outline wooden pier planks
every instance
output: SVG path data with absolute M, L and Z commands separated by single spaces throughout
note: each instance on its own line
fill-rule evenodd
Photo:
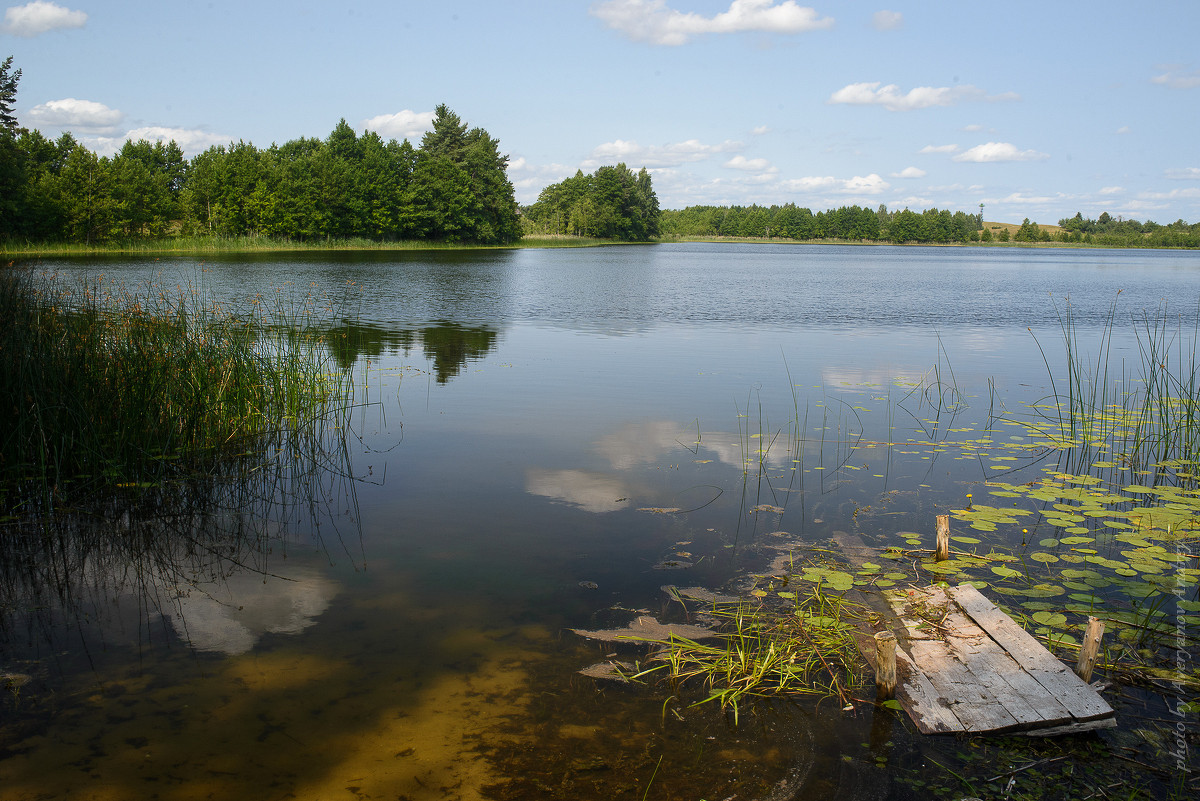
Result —
M 1089 686 L 969 584 L 949 589 L 934 587 L 913 590 L 889 602 L 906 630 L 899 632 L 900 645 L 896 652 L 903 674 L 896 696 L 923 733 L 995 733 L 1066 728 L 1075 731 L 1115 725 L 1113 709 Z

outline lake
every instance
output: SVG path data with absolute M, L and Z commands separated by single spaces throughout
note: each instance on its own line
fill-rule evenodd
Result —
M 797 560 L 828 559 L 832 534 L 852 531 L 876 546 L 931 547 L 934 516 L 979 505 L 1037 504 L 989 494 L 1063 474 L 1063 463 L 1021 423 L 1062 384 L 1066 316 L 1086 358 L 1135 384 L 1141 359 L 1131 320 L 1168 319 L 1176 352 L 1192 356 L 1200 306 L 1200 253 L 1049 249 L 665 244 L 577 249 L 45 261 L 61 279 L 190 287 L 235 307 L 258 296 L 294 309 L 312 301 L 340 368 L 354 377 L 356 407 L 328 464 L 296 468 L 251 504 L 230 494 L 212 511 L 164 528 L 145 551 L 103 547 L 65 532 L 61 570 L 5 568 L 0 670 L 31 677 L 7 699 L 0 725 L 0 794 L 6 799 L 380 798 L 897 799 L 978 795 L 948 775 L 991 775 L 1002 761 L 1055 758 L 1059 745 L 1001 747 L 926 737 L 866 704 L 765 702 L 733 719 L 692 692 L 601 683 L 576 671 L 631 646 L 590 642 L 570 631 L 623 625 L 637 614 L 678 615 L 661 587 L 740 587 L 786 548 Z M 1171 749 L 1174 696 L 1119 690 L 1121 727 L 1080 745 L 1111 771 L 1112 755 Z M 1052 522 L 988 522 L 961 514 L 954 524 L 961 549 L 1013 549 L 1053 533 Z M 1108 573 L 1083 587 L 1101 597 L 1120 588 Z M 1151 798 L 1170 784 L 1152 772 L 1139 776 Z M 1072 613 L 1065 601 L 1031 610 Z M 992 596 L 1018 610 L 1020 595 Z M 937 580 L 917 567 L 911 581 Z M 1180 632 L 1193 621 L 1176 611 Z

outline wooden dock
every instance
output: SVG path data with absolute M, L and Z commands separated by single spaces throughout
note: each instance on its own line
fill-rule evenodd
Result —
M 951 588 L 933 586 L 885 594 L 886 604 L 881 604 L 877 595 L 855 592 L 855 599 L 880 611 L 896 638 L 897 682 L 894 695 L 923 734 L 981 734 L 1022 733 L 1037 737 L 1115 727 L 1114 710 L 1095 690 L 969 583 Z M 867 546 L 858 535 L 837 531 L 832 538 L 848 561 L 857 568 L 878 557 L 878 550 Z M 876 670 L 876 644 L 865 631 L 856 638 L 865 657 Z
M 890 595 L 887 600 L 903 629 L 892 632 L 897 635 L 897 699 L 922 733 L 1021 733 L 1051 735 L 1115 726 L 1114 711 L 1100 695 L 970 584 L 951 588 L 927 587 Z

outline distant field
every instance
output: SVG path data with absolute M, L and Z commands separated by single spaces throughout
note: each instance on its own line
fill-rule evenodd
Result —
M 992 231 L 993 235 L 1004 229 L 1009 231 L 1010 236 L 1014 236 L 1021 229 L 1021 223 L 1009 223 L 985 221 L 984 224 L 985 228 Z M 1061 226 L 1054 225 L 1038 224 L 1038 228 L 1049 233 L 1054 236 L 1065 230 Z

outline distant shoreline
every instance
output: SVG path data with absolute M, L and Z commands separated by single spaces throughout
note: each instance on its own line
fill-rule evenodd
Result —
M 247 254 L 324 253 L 407 253 L 449 251 L 476 251 L 571 248 L 689 243 L 734 244 L 894 246 L 899 247 L 940 247 L 1112 250 L 1141 250 L 1192 251 L 1196 249 L 1177 247 L 1119 247 L 1103 244 L 1075 242 L 920 242 L 898 243 L 887 240 L 811 239 L 801 240 L 779 237 L 683 236 L 666 236 L 643 243 L 570 236 L 526 236 L 510 244 L 490 245 L 417 241 L 381 243 L 364 240 L 307 242 L 258 238 L 186 238 L 87 245 L 73 243 L 16 245 L 12 243 L 0 243 L 0 259 L 9 261 L 45 258 L 82 258 L 104 256 L 210 256 Z

